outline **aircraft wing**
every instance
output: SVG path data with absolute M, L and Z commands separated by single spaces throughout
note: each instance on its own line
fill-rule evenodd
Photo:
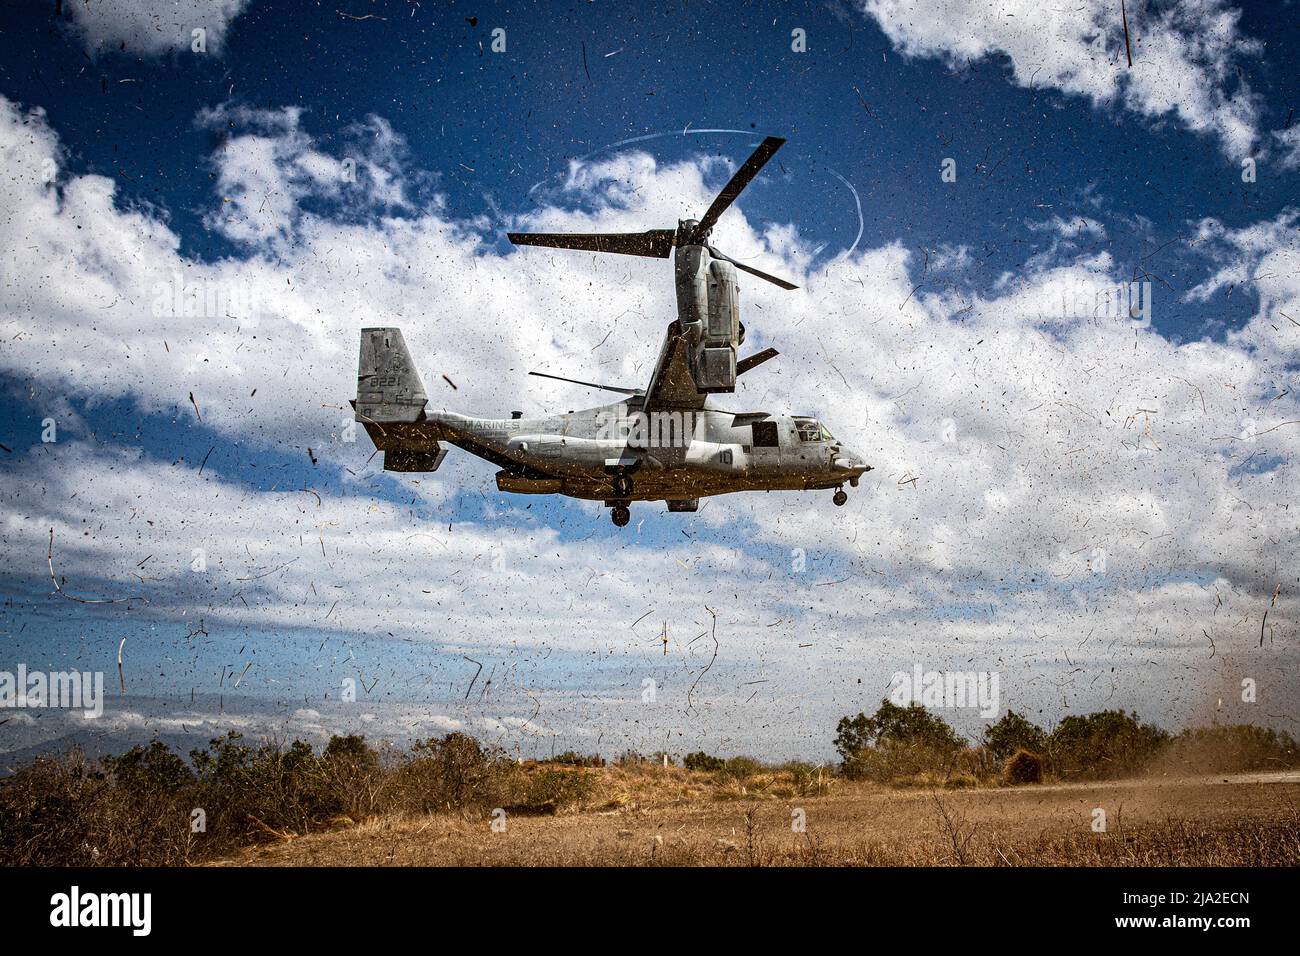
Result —
M 704 407 L 707 395 L 698 390 L 688 362 L 689 344 L 681 332 L 679 323 L 675 320 L 668 328 L 664 343 L 649 385 L 645 392 L 644 410 L 648 412 L 657 408 L 698 410 Z M 748 372 L 779 354 L 777 350 L 770 347 L 739 360 L 736 365 L 737 376 Z M 626 393 L 634 390 L 618 390 Z
M 646 394 L 644 408 L 646 412 L 659 408 L 682 409 L 700 409 L 704 406 L 707 395 L 698 391 L 688 363 L 689 346 L 682 334 L 679 322 L 675 321 L 670 325 Z

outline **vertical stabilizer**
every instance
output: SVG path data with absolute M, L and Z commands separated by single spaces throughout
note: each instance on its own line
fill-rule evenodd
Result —
M 355 409 L 357 422 L 414 423 L 422 417 L 427 400 L 427 394 L 405 344 L 401 331 L 396 328 L 363 328 L 361 332 L 357 390 Z

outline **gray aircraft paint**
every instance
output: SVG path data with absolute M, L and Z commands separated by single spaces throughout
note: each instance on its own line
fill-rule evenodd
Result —
M 676 228 L 626 234 L 509 234 L 514 243 L 664 258 L 673 253 L 678 316 L 669 326 L 649 384 L 644 390 L 577 382 L 629 396 L 618 403 L 541 418 L 483 419 L 427 408 L 427 395 L 399 328 L 362 328 L 355 416 L 384 455 L 385 470 L 436 472 L 451 444 L 500 466 L 496 482 L 502 492 L 559 495 L 607 502 L 616 524 L 626 525 L 630 501 L 666 500 L 671 511 L 694 511 L 701 497 L 745 491 L 836 489 L 835 504 L 844 504 L 843 483 L 855 486 L 870 466 L 811 418 L 754 412 L 735 413 L 710 406 L 711 394 L 734 392 L 737 378 L 778 354 L 772 348 L 740 360 L 736 352 L 743 341 L 736 268 L 790 290 L 792 284 L 730 259 L 707 242 L 714 223 L 785 140 L 767 138 L 732 178 L 700 220 L 681 220 Z

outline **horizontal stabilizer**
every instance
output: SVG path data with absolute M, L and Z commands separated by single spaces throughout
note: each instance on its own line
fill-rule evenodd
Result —
M 434 443 L 432 450 L 415 450 L 392 448 L 384 451 L 383 470 L 393 472 L 435 472 L 446 456 L 447 450 Z

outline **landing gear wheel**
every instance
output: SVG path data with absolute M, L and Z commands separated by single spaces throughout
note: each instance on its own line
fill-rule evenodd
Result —
M 836 491 L 833 497 L 833 503 L 837 506 L 842 506 L 847 502 L 848 498 L 847 494 L 841 489 Z
M 611 517 L 614 525 L 618 527 L 624 527 L 630 522 L 630 509 L 624 505 L 615 505 L 611 511 Z
M 631 494 L 633 487 L 633 482 L 631 477 L 624 474 L 620 474 L 615 477 L 613 481 L 613 488 L 615 495 L 622 497 L 626 497 Z

